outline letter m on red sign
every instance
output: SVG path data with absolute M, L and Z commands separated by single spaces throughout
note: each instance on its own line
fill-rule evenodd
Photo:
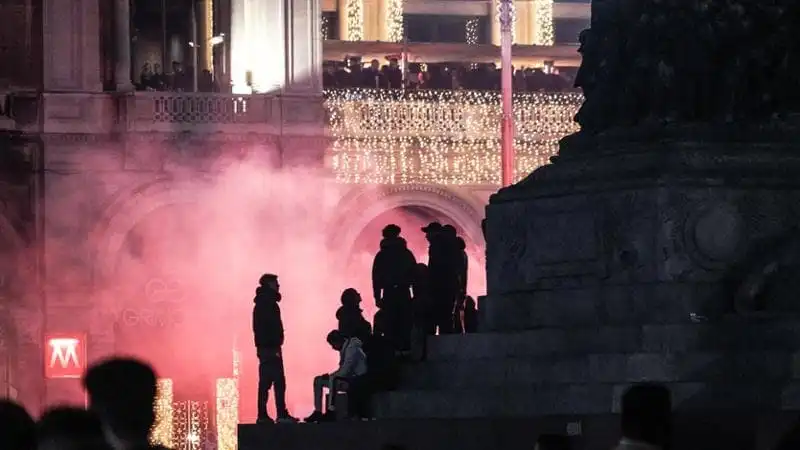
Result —
M 51 334 L 46 336 L 44 354 L 45 375 L 47 379 L 70 378 L 80 378 L 86 367 L 86 335 L 75 333 L 73 334 Z

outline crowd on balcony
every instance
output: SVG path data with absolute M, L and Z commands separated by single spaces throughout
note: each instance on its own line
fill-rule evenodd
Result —
M 501 82 L 500 70 L 495 64 L 459 63 L 409 63 L 406 72 L 401 67 L 397 58 L 391 58 L 388 63 L 382 66 L 378 60 L 374 59 L 368 64 L 363 64 L 360 57 L 351 57 L 344 61 L 326 61 L 323 82 L 324 88 L 351 88 L 356 87 L 386 89 L 434 89 L 457 90 L 461 89 L 472 90 L 499 90 Z M 553 92 L 573 90 L 573 74 L 550 67 L 538 68 L 528 68 L 522 67 L 514 70 L 513 82 L 515 90 L 532 92 L 543 91 Z
M 184 69 L 183 65 L 178 62 L 172 62 L 172 69 L 170 73 L 165 73 L 161 68 L 161 64 L 155 64 L 145 63 L 142 67 L 137 80 L 136 85 L 137 90 L 144 91 L 164 91 L 191 92 L 195 91 L 194 82 L 194 68 L 190 66 Z M 202 70 L 197 76 L 197 92 L 219 92 L 219 86 L 210 70 Z

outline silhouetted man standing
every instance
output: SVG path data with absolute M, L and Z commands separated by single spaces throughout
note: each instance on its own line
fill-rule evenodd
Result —
M 429 243 L 429 274 L 431 294 L 431 312 L 434 323 L 440 334 L 453 333 L 454 329 L 453 315 L 459 288 L 457 259 L 455 258 L 457 245 L 454 234 L 437 222 L 433 222 L 422 229 Z
M 382 239 L 379 252 L 375 256 L 372 273 L 373 291 L 377 307 L 385 312 L 388 327 L 387 336 L 401 351 L 409 349 L 412 324 L 411 293 L 416 267 L 416 260 L 413 254 L 407 247 L 406 241 L 400 236 L 401 230 L 399 226 L 391 224 L 382 229 Z
M 258 402 L 258 423 L 273 423 L 272 419 L 267 415 L 267 405 L 270 388 L 274 385 L 276 409 L 279 423 L 293 423 L 298 421 L 288 413 L 285 400 L 286 386 L 284 367 L 282 356 L 282 346 L 284 342 L 284 332 L 279 304 L 281 297 L 277 275 L 271 274 L 264 274 L 260 280 L 260 285 L 256 290 L 252 322 L 255 344 L 259 361 Z

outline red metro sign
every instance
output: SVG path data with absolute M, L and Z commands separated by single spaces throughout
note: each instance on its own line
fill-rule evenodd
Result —
M 81 334 L 61 334 L 57 335 L 47 335 L 45 345 L 45 377 L 48 379 L 71 378 L 80 378 L 86 368 L 86 336 Z

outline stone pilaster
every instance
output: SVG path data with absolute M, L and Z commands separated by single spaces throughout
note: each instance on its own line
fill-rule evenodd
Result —
M 295 93 L 321 93 L 321 70 L 322 60 L 320 27 L 321 13 L 319 0 L 285 0 L 286 29 L 286 76 L 285 91 Z
M 102 90 L 100 46 L 99 39 L 99 10 L 97 1 L 83 0 L 43 0 L 43 27 L 43 49 L 44 65 L 43 87 L 45 91 L 85 91 L 98 92 Z
M 115 83 L 117 91 L 125 92 L 129 92 L 133 90 L 131 78 L 130 12 L 130 5 L 129 0 L 115 0 L 114 6 L 115 32 L 115 46 L 116 50 L 115 67 Z

